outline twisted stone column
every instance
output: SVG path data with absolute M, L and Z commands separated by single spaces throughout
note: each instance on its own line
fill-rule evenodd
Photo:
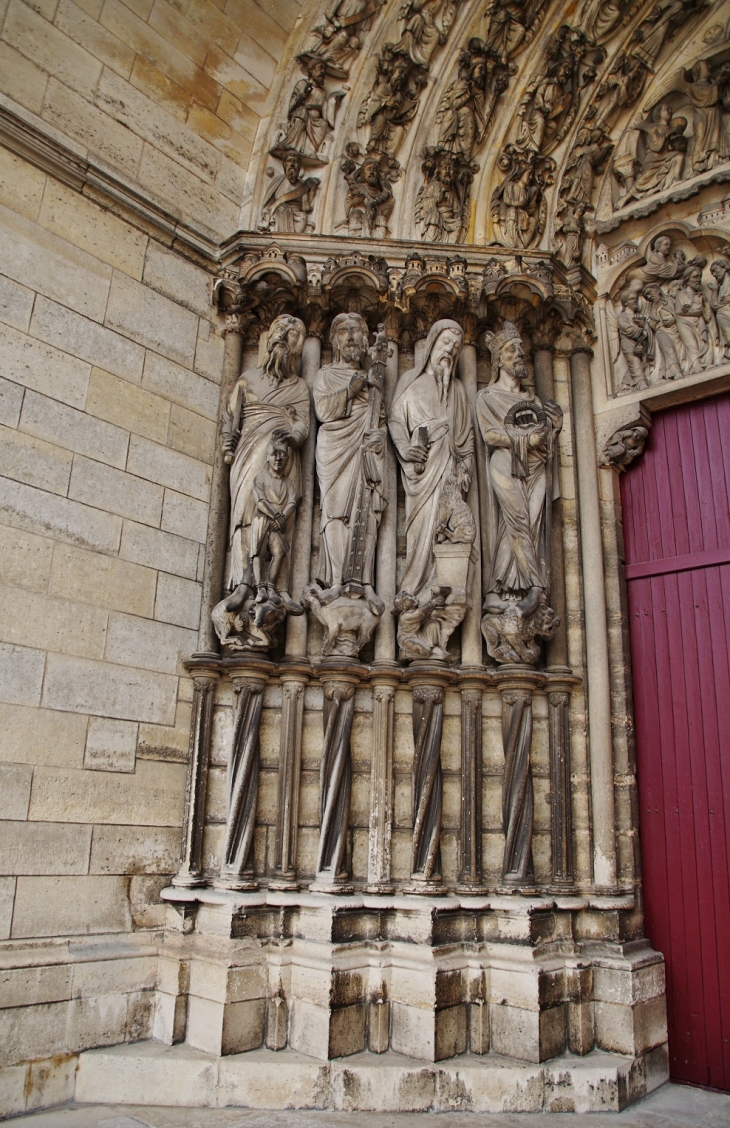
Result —
M 345 859 L 349 824 L 352 771 L 350 738 L 354 713 L 354 695 L 360 672 L 358 667 L 342 667 L 336 674 L 325 674 L 323 718 L 324 731 L 320 775 L 320 836 L 318 850 L 316 879 L 309 888 L 314 891 L 333 892 L 351 892 L 353 887 L 349 885 Z
M 424 893 L 437 893 L 442 891 L 440 842 L 443 802 L 443 776 L 441 758 L 445 688 L 456 678 L 451 672 L 425 663 L 412 663 L 408 673 L 413 686 L 413 726 L 414 748 L 413 777 L 413 822 L 411 892 Z
M 502 876 L 503 884 L 508 887 L 529 888 L 534 885 L 532 846 L 534 801 L 533 783 L 530 759 L 533 725 L 532 698 L 534 690 L 544 679 L 528 667 L 502 667 L 497 676 L 502 698 L 502 729 L 505 763 L 502 804 L 505 841 Z
M 273 670 L 273 665 L 259 660 L 252 669 L 240 665 L 230 666 L 236 703 L 231 747 L 227 770 L 226 831 L 223 850 L 223 861 L 217 886 L 238 890 L 259 888 L 253 870 L 253 847 L 260 768 L 260 749 L 259 732 L 267 674 Z
M 440 838 L 443 798 L 443 779 L 440 755 L 444 712 L 444 691 L 442 686 L 419 685 L 413 690 L 413 723 L 414 739 L 413 800 L 414 818 L 412 864 L 412 881 L 440 882 Z

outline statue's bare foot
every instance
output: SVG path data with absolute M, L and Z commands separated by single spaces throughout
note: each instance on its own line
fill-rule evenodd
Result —
M 448 661 L 448 653 L 442 648 L 436 645 L 431 652 L 431 658 L 444 661 Z
M 337 584 L 321 592 L 318 597 L 321 604 L 326 605 L 332 602 L 342 595 L 342 584 Z
M 543 596 L 543 589 L 537 586 L 533 586 L 524 598 L 516 603 L 516 609 L 522 618 L 526 618 L 536 610 Z
M 365 583 L 364 587 L 365 597 L 369 608 L 373 615 L 381 616 L 385 609 L 385 603 L 375 592 L 371 585 Z
M 298 615 L 302 615 L 304 611 L 303 607 L 298 603 L 293 600 L 287 591 L 282 591 L 278 594 L 283 607 L 289 614 Z
M 491 614 L 499 614 L 509 609 L 511 605 L 510 602 L 502 599 L 494 592 L 489 592 L 485 598 L 484 607 L 484 611 Z

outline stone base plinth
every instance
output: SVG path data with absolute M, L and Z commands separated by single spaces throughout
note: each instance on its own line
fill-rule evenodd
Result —
M 151 1042 L 84 1052 L 80 1057 L 75 1100 L 92 1103 L 252 1108 L 257 1109 L 322 1109 L 378 1111 L 573 1112 L 577 1113 L 618 1111 L 667 1080 L 666 1054 L 659 1052 L 638 1059 L 596 1051 L 582 1057 L 567 1054 L 538 1065 L 494 1054 L 479 1057 L 469 1054 L 436 1065 L 390 1052 L 378 1055 L 366 1052 L 326 1063 L 287 1049 L 278 1053 L 262 1050 L 219 1058 L 182 1046 L 168 1047 Z
M 618 920 L 622 911 L 632 909 L 620 899 L 504 895 L 440 896 L 349 894 L 335 898 L 318 893 L 263 890 L 248 894 L 207 890 L 184 901 L 187 933 L 168 931 L 161 947 L 157 1038 L 171 1044 L 179 1041 L 222 1057 L 262 1047 L 293 1051 L 324 1062 L 372 1051 L 380 1056 L 391 1052 L 431 1064 L 472 1054 L 541 1065 L 569 1052 L 581 1058 L 601 1049 L 625 1056 L 640 1073 L 646 1054 L 665 1054 L 666 1036 L 663 959 L 645 941 L 619 942 Z M 167 890 L 172 924 L 178 917 L 183 893 Z

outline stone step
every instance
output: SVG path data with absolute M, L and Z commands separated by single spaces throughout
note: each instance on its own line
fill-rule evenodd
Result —
M 367 1052 L 326 1062 L 288 1050 L 276 1052 L 263 1049 L 218 1058 L 183 1044 L 170 1046 L 155 1042 L 143 1042 L 87 1051 L 80 1055 L 76 1086 L 76 1101 L 90 1103 L 223 1107 L 231 1106 L 259 1109 L 332 1109 L 346 1111 L 598 1112 L 617 1111 L 663 1082 L 665 1076 L 647 1077 L 645 1064 L 629 1057 L 596 1051 L 583 1057 L 567 1054 L 538 1065 L 493 1054 L 481 1056 L 468 1054 L 436 1064 L 389 1052 L 378 1055 Z

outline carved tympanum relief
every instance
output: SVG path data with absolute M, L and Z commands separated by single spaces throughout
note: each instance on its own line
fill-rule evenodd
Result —
M 675 241 L 670 234 L 659 234 L 650 241 L 643 263 L 624 272 L 614 289 L 613 300 L 606 307 L 607 328 L 610 336 L 615 392 L 627 392 L 701 373 L 730 361 L 730 244 L 718 247 L 713 255 L 699 254 L 689 240 Z
M 230 464 L 229 562 L 226 583 L 228 594 L 213 610 L 212 617 L 220 642 L 229 651 L 267 651 L 273 644 L 275 631 L 289 613 L 302 614 L 302 607 L 289 594 L 289 561 L 296 510 L 302 487 L 298 449 L 307 437 L 310 423 L 309 389 L 299 374 L 305 327 L 299 319 L 286 314 L 273 321 L 268 337 L 263 368 L 244 373 L 237 382 L 227 403 L 221 431 L 221 441 L 226 463 Z M 266 383 L 271 386 L 263 394 L 259 391 Z
M 661 0 L 647 12 L 615 54 L 588 103 L 563 166 L 555 210 L 554 233 L 556 254 L 570 268 L 580 264 L 586 225 L 602 230 L 616 224 L 604 216 L 661 190 L 677 180 L 686 166 L 687 128 L 693 133 L 693 113 L 674 112 L 682 97 L 678 92 L 658 103 L 641 110 L 615 146 L 615 126 L 626 110 L 636 104 L 655 70 L 660 53 L 691 17 L 707 6 L 706 0 Z M 590 0 L 583 9 L 580 25 L 591 42 L 599 45 L 608 42 L 618 30 L 636 16 L 640 6 L 622 2 L 603 4 Z M 695 100 L 702 101 L 715 97 L 705 87 L 705 63 L 694 67 L 701 85 L 693 88 Z M 604 178 L 599 203 L 594 203 L 597 178 L 609 167 L 609 175 Z M 685 94 L 682 105 L 692 99 L 690 93 Z M 688 83 L 680 78 L 679 87 L 686 88 Z
M 689 180 L 730 162 L 730 62 L 715 64 L 706 59 L 699 59 L 689 72 L 680 72 L 665 95 L 645 115 L 634 120 L 616 147 L 611 166 L 612 175 L 611 192 L 613 209 L 624 209 L 634 201 L 658 194 L 680 181 Z

